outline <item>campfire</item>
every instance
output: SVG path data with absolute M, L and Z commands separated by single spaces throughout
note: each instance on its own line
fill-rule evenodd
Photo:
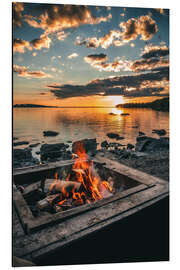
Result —
M 32 185 L 32 192 L 26 191 L 26 187 L 23 191 L 24 196 L 29 205 L 34 215 L 39 215 L 43 211 L 54 213 L 65 211 L 71 208 L 94 202 L 111 196 L 115 193 L 114 184 L 112 177 L 107 175 L 107 179 L 104 179 L 100 176 L 98 168 L 94 165 L 93 161 L 89 159 L 89 157 L 86 153 L 85 148 L 82 142 L 80 141 L 77 146 L 76 155 L 74 155 L 74 162 L 72 166 L 57 170 L 54 176 L 54 179 L 50 179 L 48 178 L 44 181 L 38 184 Z

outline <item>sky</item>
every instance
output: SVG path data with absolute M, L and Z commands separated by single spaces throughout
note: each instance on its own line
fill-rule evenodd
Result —
M 136 8 L 116 7 L 62 5 L 52 4 L 22 3 L 15 2 L 12 7 L 13 12 L 13 104 L 20 104 L 29 103 L 46 105 L 67 106 L 114 106 L 121 103 L 130 102 L 147 102 L 169 95 L 169 10 L 165 9 Z

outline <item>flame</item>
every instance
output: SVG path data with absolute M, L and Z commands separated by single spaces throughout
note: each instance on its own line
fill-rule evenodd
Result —
M 110 184 L 106 181 L 101 181 L 100 177 L 94 167 L 93 162 L 88 159 L 83 142 L 79 141 L 81 142 L 77 142 L 76 149 L 76 158 L 72 169 L 75 173 L 76 179 L 76 181 L 81 183 L 84 188 L 84 192 L 77 192 L 77 190 L 73 189 L 72 192 L 68 193 L 64 187 L 62 188 L 63 200 L 62 200 L 57 204 L 62 205 L 67 201 L 67 199 L 71 197 L 72 199 L 78 202 L 78 204 L 90 203 L 94 201 L 102 199 L 107 196 L 110 196 L 113 190 Z M 57 180 L 57 175 L 56 173 L 54 183 L 53 183 L 50 188 L 50 192 L 52 190 Z M 70 176 L 70 172 L 65 180 L 69 181 Z

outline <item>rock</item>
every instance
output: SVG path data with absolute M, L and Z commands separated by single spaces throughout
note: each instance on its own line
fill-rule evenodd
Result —
M 131 150 L 131 148 L 132 150 L 135 146 L 129 143 L 128 145 L 127 143 L 127 149 Z
M 77 151 L 81 151 L 81 147 L 83 147 L 86 153 L 93 154 L 95 153 L 97 149 L 97 145 L 96 138 L 92 139 L 86 139 L 78 141 L 73 142 L 72 147 L 72 152 L 76 154 L 79 152 Z
M 118 135 L 120 134 L 114 133 L 107 133 L 106 136 L 112 139 L 121 140 L 125 138 L 121 136 Z
M 102 148 L 108 148 L 109 145 L 107 141 L 106 140 L 102 142 L 101 145 Z
M 31 166 L 35 164 L 39 164 L 39 160 L 35 158 L 33 158 L 31 151 L 29 148 L 24 148 L 26 149 L 13 149 L 13 167 L 15 168 L 20 167 Z
M 40 149 L 41 160 L 43 161 L 46 160 L 56 160 L 57 158 L 61 158 L 61 157 L 66 159 L 66 150 L 67 146 L 63 143 L 59 143 L 55 144 L 43 144 Z
M 159 129 L 154 129 L 153 128 L 152 133 L 155 133 L 159 135 L 159 136 L 163 136 L 166 135 L 166 130 L 162 129 L 157 130 Z
M 37 143 L 33 144 L 30 144 L 29 147 L 32 148 L 37 146 L 41 143 Z
M 13 152 L 13 158 L 18 161 L 22 161 L 27 160 L 27 161 L 32 159 L 32 154 L 30 149 L 26 148 L 24 149 L 14 149 Z
M 21 142 L 17 142 L 13 143 L 13 147 L 14 146 L 26 145 L 30 143 L 27 141 L 19 141 Z
M 43 131 L 43 135 L 46 136 L 57 136 L 59 133 L 60 132 L 52 131 Z
M 139 136 L 144 136 L 146 134 L 143 132 L 139 131 Z
M 141 137 L 137 137 L 136 139 L 137 141 L 135 150 L 139 152 L 153 152 L 157 151 L 168 150 L 169 148 L 169 138 L 163 138 L 157 139 L 145 136 Z

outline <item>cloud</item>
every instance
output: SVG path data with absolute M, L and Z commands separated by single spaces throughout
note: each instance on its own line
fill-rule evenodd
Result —
M 24 3 L 18 2 L 20 3 L 13 3 L 12 8 L 13 6 L 12 14 L 13 12 L 13 25 L 16 27 L 21 27 L 22 25 L 22 13 L 24 9 Z
M 130 65 L 130 69 L 134 72 L 138 72 L 143 71 L 152 70 L 156 68 L 164 67 L 168 67 L 169 65 L 169 60 L 166 59 L 152 58 L 150 59 L 143 59 L 137 60 L 131 63 L 133 64 Z
M 141 55 L 141 56 L 146 59 L 154 57 L 163 57 L 169 55 L 169 48 L 166 46 L 157 46 L 147 45 L 149 46 L 145 46 L 144 50 Z
M 56 36 L 58 40 L 64 41 L 66 38 L 70 33 L 69 32 L 65 33 L 64 31 L 59 31 L 61 32 L 57 32 Z
M 125 44 L 122 41 L 118 40 L 121 36 L 121 32 L 118 30 L 110 30 L 109 33 L 98 39 L 95 37 L 88 38 L 83 41 L 80 41 L 80 38 L 78 37 L 75 43 L 75 45 L 83 46 L 81 45 L 83 45 L 88 48 L 92 48 L 94 49 L 99 47 L 100 46 L 105 49 L 106 49 L 111 45 L 113 44 L 115 46 L 121 46 Z
M 75 58 L 79 56 L 77 53 L 73 53 L 66 58 L 70 59 Z
M 93 66 L 94 64 L 101 63 L 105 62 L 107 60 L 107 56 L 108 55 L 104 54 L 100 53 L 102 54 L 92 54 L 85 57 L 84 58 L 85 62 L 87 62 L 87 63 L 92 65 Z
M 96 17 L 92 15 L 90 10 L 87 6 L 69 5 L 59 5 L 61 6 L 53 5 L 49 5 L 48 9 L 47 9 L 44 14 L 43 12 L 38 19 L 34 17 L 26 17 L 26 22 L 32 27 L 44 29 L 46 34 L 68 28 L 75 28 L 85 24 L 98 24 L 102 22 L 106 22 L 110 20 L 112 17 L 111 13 L 106 17 Z
M 14 53 L 18 52 L 19 53 L 24 53 L 25 51 L 25 49 L 32 50 L 32 47 L 31 47 L 29 42 L 25 40 L 16 38 L 13 40 L 13 49 Z
M 130 62 L 126 60 L 122 60 L 118 58 L 113 62 L 106 62 L 107 60 L 108 59 L 106 54 L 91 54 L 93 55 L 89 55 L 85 57 L 84 58 L 85 62 L 86 62 L 92 66 L 94 68 L 98 69 L 99 71 L 114 72 L 118 72 L 122 70 L 125 71 L 130 71 L 129 67 L 130 63 Z
M 149 15 L 145 15 L 147 16 L 141 16 L 136 19 L 134 18 L 129 19 L 127 22 L 121 22 L 119 26 L 123 29 L 122 36 L 122 40 L 129 42 L 130 40 L 134 40 L 140 35 L 142 40 L 148 40 L 152 38 L 152 37 L 158 30 L 156 23 Z
M 138 19 L 132 18 L 130 19 L 126 22 L 121 22 L 119 26 L 124 31 L 116 30 L 110 30 L 109 33 L 98 39 L 95 37 L 88 38 L 81 42 L 79 37 L 78 37 L 75 43 L 75 45 L 85 46 L 88 48 L 93 48 L 93 49 L 97 48 L 101 46 L 103 49 L 107 49 L 110 45 L 117 46 L 121 46 L 125 45 L 128 41 L 134 40 L 139 36 L 144 40 L 148 40 L 152 38 L 152 37 L 157 31 L 157 26 L 155 21 L 148 15 L 144 16 L 140 16 Z M 131 43 L 131 47 L 134 47 L 134 43 Z
M 41 35 L 40 38 L 34 39 L 30 42 L 34 49 L 39 50 L 41 50 L 43 48 L 50 48 L 51 42 L 52 42 L 50 38 L 47 36 Z
M 29 71 L 27 67 L 23 66 L 13 65 L 13 71 L 18 74 L 19 77 L 34 78 L 48 78 L 53 77 L 49 74 L 45 73 L 41 71 Z
M 106 96 L 111 95 L 119 95 L 135 97 L 140 96 L 163 96 L 168 94 L 164 93 L 164 89 L 167 89 L 169 84 L 169 67 L 164 67 L 159 70 L 152 72 L 133 75 L 126 75 L 114 77 L 110 77 L 105 79 L 97 79 L 92 81 L 85 85 L 73 85 L 69 84 L 63 85 L 52 84 L 47 86 L 50 90 L 57 98 L 62 99 L 66 98 L 87 96 L 98 95 L 102 95 Z

